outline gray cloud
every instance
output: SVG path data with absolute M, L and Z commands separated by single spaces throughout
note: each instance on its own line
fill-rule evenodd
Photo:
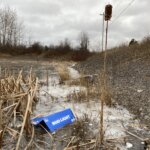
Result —
M 25 28 L 27 35 L 31 37 L 32 41 L 40 41 L 44 44 L 56 44 L 58 43 L 66 38 L 70 39 L 74 46 L 78 44 L 78 36 L 81 31 L 87 32 L 90 38 L 91 47 L 96 48 L 100 47 L 101 43 L 102 18 L 99 14 L 103 12 L 104 8 L 108 1 L 104 0 L 101 1 L 97 0 L 54 0 L 56 1 L 50 0 L 28 0 L 24 1 L 18 0 L 1 0 L 1 5 L 8 5 L 16 10 L 20 19 L 23 20 Z M 144 36 L 148 35 L 150 31 L 149 26 L 150 22 L 149 18 L 150 10 L 149 8 L 150 4 L 149 0 L 140 1 L 142 0 L 135 0 L 133 4 L 122 14 L 121 14 L 116 21 L 116 18 L 124 8 L 126 8 L 131 0 L 122 1 L 118 0 L 113 0 L 109 1 L 113 4 L 113 14 L 112 19 L 110 23 L 109 34 L 109 47 L 116 46 L 121 43 L 128 42 L 132 37 L 140 41 Z

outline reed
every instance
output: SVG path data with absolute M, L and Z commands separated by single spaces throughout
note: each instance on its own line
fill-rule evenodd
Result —
M 15 147 L 13 149 L 19 150 L 20 148 L 22 138 L 24 135 L 28 135 L 28 136 L 32 135 L 31 138 L 33 138 L 33 129 L 31 123 L 31 117 L 33 105 L 33 103 L 35 103 L 36 96 L 36 92 L 38 87 L 38 79 L 34 77 L 33 78 L 32 71 L 30 71 L 28 77 L 24 78 L 22 71 L 23 70 L 19 71 L 18 76 L 14 76 L 9 73 L 5 70 L 4 72 L 4 76 L 1 77 L 0 82 L 0 141 L 4 141 L 0 143 L 0 147 L 1 145 L 6 143 L 6 137 L 8 137 L 8 132 L 11 135 L 14 140 L 18 140 L 15 142 L 17 143 Z M 18 120 L 22 121 L 20 123 L 21 129 L 17 128 L 17 122 Z M 31 140 L 27 147 L 32 144 Z

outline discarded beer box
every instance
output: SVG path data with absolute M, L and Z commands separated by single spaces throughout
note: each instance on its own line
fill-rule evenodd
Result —
M 50 115 L 39 117 L 37 117 L 32 119 L 32 124 L 36 126 L 40 125 L 40 124 L 49 131 L 52 132 L 56 131 L 56 130 L 61 128 L 69 124 L 71 124 L 75 121 L 75 117 L 71 109 L 66 109 L 64 110 Z

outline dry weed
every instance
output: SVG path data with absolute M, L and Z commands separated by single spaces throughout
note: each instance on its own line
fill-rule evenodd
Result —
M 74 80 L 70 80 L 66 82 L 67 85 L 72 86 L 80 86 L 81 85 L 80 80 L 81 79 L 72 79 Z
M 76 102 L 83 102 L 87 100 L 87 94 L 86 90 L 80 90 L 79 92 L 75 92 L 67 96 L 69 97 L 67 97 L 70 101 L 70 99 L 75 101 Z
M 71 93 L 67 98 L 70 100 L 71 99 L 77 102 L 83 102 L 92 100 L 99 97 L 100 96 L 99 89 L 97 87 L 93 86 L 94 87 L 84 87 L 87 89 L 83 89 L 78 92 Z
M 88 135 L 88 139 L 89 138 L 88 131 L 89 131 L 88 127 L 90 120 L 88 115 L 86 114 L 85 113 L 83 117 L 79 119 L 78 117 L 76 121 L 73 125 L 73 130 L 72 135 L 78 138 L 80 140 L 78 141 L 79 143 L 82 139 L 82 141 L 86 139 Z
M 23 135 L 25 132 L 28 136 L 29 135 L 33 134 L 33 131 L 31 131 L 31 125 L 30 114 L 32 113 L 33 105 L 35 101 L 33 100 L 36 98 L 36 94 L 38 82 L 38 81 L 39 80 L 32 77 L 32 73 L 30 70 L 30 74 L 27 78 L 23 77 L 22 71 L 20 71 L 18 75 L 19 76 L 14 76 L 6 74 L 4 75 L 9 75 L 0 80 L 0 129 L 0 143 L 3 139 L 4 144 L 6 144 L 6 138 L 8 135 L 8 130 L 12 130 L 10 131 L 14 133 L 13 134 L 11 134 L 12 138 L 14 138 L 14 136 L 17 143 L 16 146 L 16 150 L 20 149 L 21 141 Z M 17 121 L 21 125 L 21 129 L 17 127 Z M 19 131 L 19 135 L 15 133 Z M 23 118 L 19 119 L 21 115 Z
M 70 80 L 67 82 L 67 85 L 73 86 L 71 85 L 82 86 L 87 86 L 88 85 L 88 81 L 85 79 L 84 75 L 81 75 L 81 77 L 76 79 Z
M 103 99 L 105 104 L 110 107 L 112 106 L 112 98 L 110 97 L 112 97 L 109 89 L 103 89 L 101 95 L 101 99 Z
M 67 68 L 68 67 L 63 66 L 65 65 L 61 65 L 59 66 L 58 66 L 56 70 L 57 70 L 58 74 L 59 74 L 61 83 L 62 83 L 67 80 L 69 80 L 70 76 L 69 77 L 69 72 Z
M 108 86 L 108 81 L 109 81 L 107 76 L 105 73 L 105 76 L 103 72 L 102 74 L 99 75 L 98 85 L 100 93 L 100 99 L 103 100 L 106 105 L 110 107 L 112 106 L 112 91 L 109 85 Z

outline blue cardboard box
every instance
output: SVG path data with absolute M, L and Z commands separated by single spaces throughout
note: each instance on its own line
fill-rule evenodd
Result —
M 36 125 L 37 127 L 40 123 L 41 124 L 49 131 L 52 132 L 56 131 L 56 130 L 61 128 L 69 124 L 71 124 L 75 121 L 75 117 L 72 111 L 70 110 L 72 109 L 66 109 L 64 110 L 50 115 L 34 118 L 32 120 L 32 124 Z

